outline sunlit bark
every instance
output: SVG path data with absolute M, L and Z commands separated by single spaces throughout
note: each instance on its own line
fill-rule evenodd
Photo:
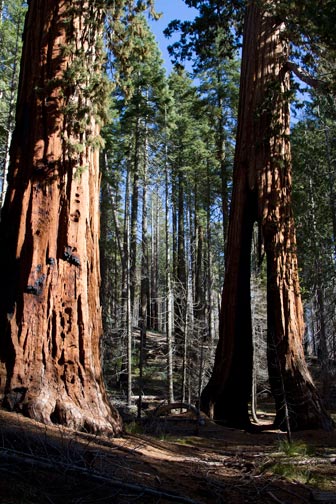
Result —
M 223 294 L 219 341 L 213 374 L 202 395 L 202 407 L 208 413 L 213 410 L 215 418 L 236 426 L 249 427 L 248 405 L 250 398 L 252 370 L 252 339 L 250 293 L 250 257 L 253 224 L 257 220 L 260 231 L 260 249 L 265 251 L 267 258 L 268 349 L 269 372 L 272 391 L 276 404 L 276 425 L 284 425 L 284 405 L 288 406 L 291 428 L 331 428 L 331 421 L 323 408 L 306 366 L 302 343 L 304 327 L 302 306 L 299 286 L 295 231 L 291 205 L 291 161 L 289 131 L 289 75 L 286 67 L 289 46 L 283 34 L 283 25 L 271 14 L 269 1 L 262 10 L 259 2 L 251 2 L 247 10 L 244 35 L 237 142 L 235 158 L 233 192 L 226 263 L 226 273 Z
M 71 73 L 78 68 L 77 54 L 81 54 L 91 69 L 98 69 L 97 54 L 95 50 L 100 11 L 85 1 L 78 2 L 46 0 L 31 0 L 26 20 L 16 123 L 11 150 L 8 191 L 2 215 L 1 232 L 1 263 L 3 271 L 0 292 L 0 387 L 3 404 L 12 410 L 19 411 L 37 420 L 47 423 L 59 423 L 78 429 L 118 433 L 122 427 L 119 415 L 108 404 L 102 381 L 99 346 L 102 331 L 99 286 L 100 282 L 98 240 L 99 236 L 99 182 L 98 149 L 89 146 L 89 140 L 99 136 L 99 128 L 93 114 L 85 116 L 86 128 L 77 133 L 76 117 L 92 107 L 89 97 L 86 102 L 79 86 L 69 84 Z M 65 112 L 69 105 L 73 106 L 72 116 Z

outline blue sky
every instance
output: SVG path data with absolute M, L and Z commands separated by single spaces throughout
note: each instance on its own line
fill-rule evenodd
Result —
M 157 21 L 150 21 L 150 25 L 159 45 L 168 73 L 172 67 L 167 50 L 167 46 L 171 44 L 173 39 L 164 38 L 163 31 L 171 21 L 175 19 L 186 20 L 193 19 L 198 10 L 187 7 L 183 0 L 155 0 L 155 7 L 157 12 L 162 12 L 163 14 L 161 18 Z

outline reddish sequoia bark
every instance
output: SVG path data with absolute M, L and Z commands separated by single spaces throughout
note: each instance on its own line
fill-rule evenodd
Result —
M 105 431 L 115 434 L 121 431 L 121 421 L 117 412 L 108 404 L 102 380 L 99 352 L 99 342 L 102 331 L 99 292 L 100 279 L 98 242 L 99 226 L 99 188 L 98 151 L 89 146 L 88 140 L 99 134 L 99 128 L 94 117 L 87 112 L 95 106 L 81 91 L 86 83 L 80 81 L 79 63 L 76 48 L 90 69 L 99 71 L 98 55 L 95 50 L 96 34 L 89 21 L 93 15 L 97 24 L 100 13 L 94 2 L 78 1 L 31 0 L 26 20 L 17 112 L 17 123 L 11 150 L 11 161 L 8 191 L 2 215 L 1 230 L 1 251 L 2 281 L 0 287 L 0 390 L 4 405 L 45 423 L 60 423 L 76 429 L 87 429 L 94 432 Z M 84 129 L 79 126 L 79 120 L 83 118 L 83 110 L 86 125 Z M 78 71 L 78 85 L 70 75 Z M 65 113 L 70 104 L 72 108 L 71 115 Z M 71 147 L 80 143 L 84 146 L 80 149 Z
M 269 10 L 270 3 L 266 2 L 268 9 L 261 10 L 259 2 L 253 2 L 248 6 L 245 25 L 237 141 L 234 172 L 234 186 L 230 220 L 225 283 L 223 293 L 220 335 L 213 374 L 202 394 L 202 409 L 208 413 L 213 409 L 216 418 L 236 426 L 249 427 L 248 405 L 250 397 L 252 368 L 252 341 L 250 295 L 250 259 L 252 228 L 255 220 L 259 224 L 262 244 L 267 255 L 268 339 L 268 356 L 271 387 L 276 405 L 276 425 L 282 425 L 284 421 L 284 403 L 288 405 L 291 427 L 297 429 L 323 427 L 327 429 L 332 427 L 331 419 L 324 410 L 305 363 L 302 342 L 304 327 L 302 306 L 298 278 L 295 231 L 291 207 L 291 161 L 289 135 L 289 108 L 288 104 L 289 76 L 285 71 L 288 54 L 288 44 L 282 35 L 284 26 L 273 18 Z

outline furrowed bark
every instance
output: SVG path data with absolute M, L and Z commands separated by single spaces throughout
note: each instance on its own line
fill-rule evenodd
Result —
M 31 0 L 27 14 L 15 129 L 12 143 L 8 190 L 1 221 L 1 242 L 8 246 L 1 248 L 1 263 L 3 267 L 3 280 L 0 287 L 0 326 L 1 330 L 0 361 L 0 390 L 4 406 L 46 423 L 60 423 L 73 428 L 99 432 L 120 433 L 121 421 L 117 412 L 108 404 L 102 380 L 99 345 L 102 329 L 99 295 L 100 276 L 99 267 L 99 152 L 89 145 L 89 139 L 99 136 L 99 127 L 93 114 L 87 115 L 92 103 L 83 101 L 81 90 L 68 82 L 70 71 L 76 71 L 75 47 L 94 69 L 98 61 L 95 47 L 97 34 L 87 18 L 94 15 L 96 24 L 101 11 L 86 2 Z M 77 133 L 76 114 L 84 112 L 86 128 Z M 74 115 L 65 112 L 73 105 Z
M 291 206 L 291 158 L 289 134 L 289 76 L 287 70 L 289 45 L 284 36 L 284 26 L 272 16 L 270 9 L 271 2 L 266 1 L 263 9 L 258 2 L 251 2 L 247 10 L 243 51 L 237 140 L 234 170 L 234 183 L 228 242 L 226 272 L 223 294 L 219 341 L 213 374 L 202 395 L 202 409 L 209 414 L 212 408 L 216 419 L 238 427 L 249 427 L 248 404 L 250 398 L 252 367 L 252 339 L 250 293 L 250 258 L 253 221 L 258 222 L 262 239 L 261 247 L 265 250 L 267 258 L 268 354 L 270 382 L 276 405 L 276 426 L 285 425 L 284 410 L 288 409 L 291 429 L 298 429 L 322 427 L 330 430 L 332 422 L 323 407 L 306 365 L 302 343 L 304 328 L 302 304 L 299 285 L 294 222 Z

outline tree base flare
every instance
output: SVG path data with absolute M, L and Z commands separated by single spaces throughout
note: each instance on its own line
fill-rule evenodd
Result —
M 116 436 L 121 434 L 122 430 L 122 420 L 117 410 L 113 407 L 101 396 L 100 401 L 90 399 L 88 400 L 74 401 L 67 397 L 56 396 L 49 392 L 42 393 L 38 396 L 34 397 L 30 397 L 26 390 L 16 388 L 6 394 L 3 402 L 3 406 L 10 411 L 18 412 L 34 420 L 47 425 L 60 425 L 78 431 L 99 435 Z
M 208 383 L 208 386 L 203 390 L 201 398 L 201 411 L 207 415 L 217 423 L 224 426 L 249 431 L 253 428 L 248 413 L 248 403 L 238 395 L 234 397 L 226 391 L 219 396 L 212 392 Z

